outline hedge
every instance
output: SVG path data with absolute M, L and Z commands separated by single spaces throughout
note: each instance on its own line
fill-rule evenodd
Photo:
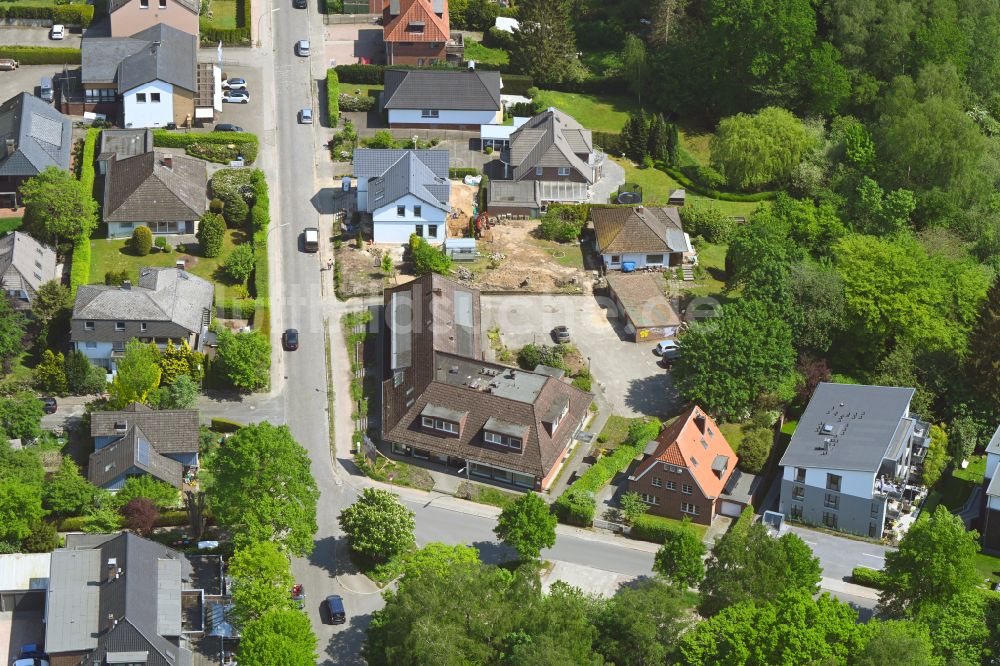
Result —
M 719 191 L 696 183 L 692 180 L 677 167 L 658 167 L 686 189 L 703 196 L 724 201 L 741 202 L 757 202 L 775 199 L 778 191 L 769 191 L 750 194 L 738 194 Z
M 71 291 L 74 297 L 78 287 L 89 282 L 91 255 L 90 237 L 88 235 L 80 238 L 75 242 L 72 254 L 70 280 Z M 96 144 L 101 130 L 94 128 L 89 128 L 87 133 L 81 158 L 80 181 L 86 192 L 93 196 L 95 177 Z M 98 221 L 94 220 L 95 227 Z
M 460 168 L 449 168 L 449 179 L 462 179 L 466 176 L 474 176 L 479 175 L 479 169 L 468 167 L 462 167 Z
M 503 93 L 506 95 L 515 95 L 526 96 L 528 89 L 534 86 L 532 77 L 525 75 L 504 74 L 502 78 L 503 80 Z
M 880 590 L 885 589 L 887 582 L 887 576 L 884 571 L 863 567 L 855 567 L 852 571 L 851 578 L 853 583 L 864 586 Z
M 77 288 L 81 286 L 89 283 L 89 277 L 91 258 L 91 247 L 89 237 L 85 238 L 81 237 L 75 242 L 72 254 L 71 264 L 70 285 L 72 294 L 75 298 Z
M 384 76 L 385 66 L 372 64 L 344 64 L 333 67 L 340 83 L 349 83 L 379 85 L 383 84 L 384 80 Z
M 8 58 L 16 60 L 22 65 L 69 64 L 80 64 L 82 56 L 80 49 L 64 47 L 14 46 L 0 46 L 0 58 Z
M 85 28 L 91 25 L 94 14 L 94 6 L 87 4 L 69 4 L 42 6 L 26 4 L 0 5 L 0 19 L 19 19 L 50 20 L 54 23 Z M 36 47 L 46 50 L 69 50 L 67 49 L 50 49 L 46 47 Z M 52 63 L 26 63 L 24 64 L 53 64 Z
M 227 164 L 241 154 L 248 165 L 254 163 L 258 154 L 259 142 L 257 136 L 251 133 L 215 132 L 200 133 L 186 132 L 174 132 L 157 128 L 154 132 L 154 146 L 164 148 L 172 148 L 185 149 L 188 154 L 210 161 Z
M 601 148 L 605 153 L 619 155 L 624 152 L 624 143 L 620 133 L 605 132 L 599 131 L 592 132 L 593 143 Z
M 247 426 L 246 424 L 239 422 L 223 418 L 212 417 L 210 423 L 210 430 L 220 433 L 228 433 L 235 432 Z
M 269 223 L 270 223 L 268 186 L 263 172 L 258 169 L 253 171 L 252 180 L 254 191 L 254 201 L 250 217 L 250 223 L 255 251 L 254 288 L 256 297 L 254 327 L 265 335 L 269 334 L 270 328 L 269 305 L 269 270 L 267 241 Z
M 76 516 L 62 519 L 58 524 L 58 530 L 61 532 L 77 532 L 82 531 L 82 528 L 88 516 Z
M 551 505 L 559 522 L 584 527 L 592 526 L 596 510 L 596 501 L 591 494 L 584 492 L 574 492 L 566 491 Z
M 666 538 L 680 527 L 679 522 L 658 516 L 647 514 L 634 518 L 628 536 L 633 539 L 647 541 L 661 544 L 665 542 Z
M 216 302 L 216 310 L 217 316 L 224 318 L 232 318 L 251 319 L 254 317 L 256 306 L 254 299 L 247 298 L 245 299 L 227 299 Z
M 326 81 L 327 89 L 327 110 L 329 126 L 336 127 L 339 120 L 339 98 L 340 90 L 338 74 L 334 67 L 327 70 L 327 77 Z

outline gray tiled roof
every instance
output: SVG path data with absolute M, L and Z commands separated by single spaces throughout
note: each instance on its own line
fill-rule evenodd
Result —
M 116 429 L 116 424 L 126 424 L 126 429 L 136 426 L 140 427 L 156 450 L 163 454 L 172 453 L 190 453 L 199 451 L 199 419 L 197 410 L 154 410 L 140 403 L 133 403 L 121 411 L 94 411 L 91 416 L 91 437 L 105 437 L 125 434 Z
M 512 181 L 494 180 L 489 182 L 488 191 L 488 207 L 497 206 L 523 206 L 536 207 L 540 206 L 540 202 L 538 180 Z
M 107 160 L 113 155 L 119 160 L 153 151 L 153 130 L 148 129 L 105 129 L 101 132 L 99 160 Z
M 604 254 L 648 253 L 669 253 L 686 251 L 687 246 L 678 209 L 673 207 L 623 207 L 595 208 L 591 210 L 598 250 Z
M 80 652 L 78 664 L 103 663 L 107 653 L 147 652 L 147 666 L 190 666 L 193 660 L 191 651 L 174 643 L 176 634 L 164 632 L 177 630 L 179 622 L 160 622 L 160 615 L 169 608 L 180 612 L 179 604 L 174 603 L 174 590 L 190 577 L 191 565 L 182 554 L 155 542 L 125 532 L 117 535 L 67 535 L 67 548 L 53 551 L 50 584 L 46 613 L 46 652 Z M 107 561 L 113 558 L 120 572 L 116 577 L 107 575 Z M 169 581 L 160 581 L 161 577 L 171 577 Z M 160 563 L 165 560 L 172 564 L 165 566 Z M 163 592 L 168 598 L 160 599 Z
M 354 150 L 353 159 L 353 169 L 354 175 L 359 181 L 366 180 L 383 175 L 388 169 L 398 162 L 401 157 L 411 152 L 419 158 L 431 171 L 437 177 L 447 179 L 449 174 L 449 154 L 447 150 L 417 150 L 413 151 L 404 149 L 361 149 Z
M 197 14 L 201 6 L 196 0 L 172 0 L 180 6 L 185 8 Z M 108 12 L 112 13 L 123 7 L 131 2 L 138 2 L 138 0 L 110 0 L 108 7 Z
M 476 70 L 398 70 L 390 69 L 385 71 L 385 85 L 381 100 L 385 109 L 412 109 L 497 110 L 501 109 L 501 78 L 499 72 Z
M 901 423 L 906 419 L 910 402 L 916 390 L 911 388 L 824 383 L 818 385 L 799 422 L 780 464 L 787 467 L 834 469 L 877 472 L 889 451 L 897 446 Z M 836 440 L 827 453 L 824 443 L 826 439 Z M 830 426 L 829 431 L 824 431 L 824 426 Z
M 10 290 L 17 289 L 34 292 L 43 284 L 56 278 L 56 254 L 53 249 L 40 243 L 24 232 L 12 231 L 0 237 L 0 280 L 4 289 Z
M 533 171 L 536 166 L 549 167 L 567 167 L 575 169 L 590 182 L 594 182 L 593 169 L 579 156 L 593 152 L 592 133 L 584 128 L 572 117 L 554 108 L 550 108 L 544 112 L 533 117 L 512 133 L 510 139 L 509 160 L 514 169 L 513 176 L 514 180 L 519 180 Z
M 1000 455 L 1000 425 L 998 425 L 987 445 L 986 450 L 987 454 L 993 453 L 994 454 Z
M 72 147 L 72 125 L 70 119 L 48 104 L 28 93 L 21 93 L 0 104 L 0 176 L 34 176 L 51 165 L 66 170 L 70 166 Z M 14 151 L 8 155 L 8 144 Z
M 170 152 L 157 150 L 109 162 L 105 183 L 103 214 L 105 222 L 141 222 L 198 220 L 206 211 L 207 168 L 204 161 Z M 173 166 L 167 168 L 164 159 L 169 155 Z
M 205 311 L 211 309 L 214 295 L 213 285 L 205 280 L 179 269 L 171 268 L 142 268 L 139 284 L 128 289 L 103 285 L 84 285 L 78 288 L 73 314 L 73 320 L 100 321 L 134 321 L 171 322 L 191 332 L 200 332 Z M 86 338 L 74 333 L 74 340 Z
M 425 203 L 449 212 L 450 183 L 447 177 L 439 177 L 417 156 L 415 151 L 407 151 L 381 175 L 370 180 L 368 186 L 367 211 L 372 212 L 379 208 L 389 204 L 408 194 L 413 195 Z
M 133 425 L 122 438 L 92 453 L 89 460 L 88 471 L 88 478 L 95 486 L 104 487 L 133 468 L 137 468 L 148 474 L 177 488 L 182 487 L 183 465 L 179 462 L 161 455 L 151 443 L 140 427 Z
M 190 91 L 196 91 L 197 37 L 161 23 L 127 37 L 97 38 L 85 39 L 82 43 L 82 83 L 117 83 L 117 92 L 122 93 L 155 80 L 160 80 Z

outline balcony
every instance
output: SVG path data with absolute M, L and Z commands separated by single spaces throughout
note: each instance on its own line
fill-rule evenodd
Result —
M 464 39 L 463 35 L 459 33 L 450 38 L 445 44 L 445 49 L 448 59 L 456 58 L 461 59 L 464 54 Z

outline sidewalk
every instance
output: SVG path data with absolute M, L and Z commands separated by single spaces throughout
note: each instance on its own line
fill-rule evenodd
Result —
M 584 460 L 612 413 L 612 408 L 605 397 L 603 387 L 595 381 L 598 389 L 594 394 L 594 401 L 598 407 L 598 412 L 591 422 L 586 431 L 594 436 L 591 442 L 578 442 L 571 454 L 570 460 L 565 463 L 565 467 L 560 473 L 558 478 L 549 491 L 548 500 L 553 501 L 561 495 L 572 481 L 590 467 Z

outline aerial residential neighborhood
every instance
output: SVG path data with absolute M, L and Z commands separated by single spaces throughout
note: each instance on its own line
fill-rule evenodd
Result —
M 707 0 L 11 0 L 0 9 L 0 666 L 416 664 L 984 665 L 1000 660 L 1000 175 L 1000 0 L 778 0 L 744 3 Z

